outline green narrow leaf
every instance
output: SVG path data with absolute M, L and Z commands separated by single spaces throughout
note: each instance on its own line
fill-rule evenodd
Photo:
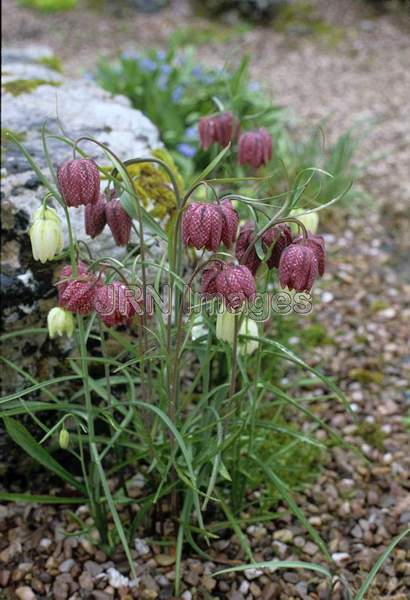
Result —
M 63 467 L 51 456 L 45 448 L 41 446 L 22 424 L 10 417 L 3 417 L 4 422 L 7 432 L 14 441 L 19 446 L 36 461 L 51 471 L 78 490 L 84 493 L 84 487 Z
M 198 183 L 206 179 L 207 175 L 213 171 L 218 165 L 222 160 L 225 155 L 229 150 L 232 144 L 227 145 L 216 157 L 202 172 L 198 177 L 197 176 L 190 187 L 194 187 Z
M 311 536 L 312 538 L 322 551 L 328 560 L 332 560 L 331 556 L 323 540 L 306 518 L 302 510 L 298 506 L 292 497 L 283 481 L 262 461 L 257 457 L 251 454 L 250 458 L 255 461 L 266 474 L 269 479 L 274 485 L 291 510 L 294 514 L 304 526 Z
M 400 542 L 403 538 L 410 534 L 410 528 L 408 528 L 392 540 L 392 541 L 386 549 L 380 556 L 377 560 L 370 572 L 367 576 L 361 587 L 359 591 L 354 598 L 354 600 L 363 600 L 364 597 L 372 582 L 381 566 L 388 556 L 393 550 Z
M 16 493 L 12 493 L 0 492 L 0 501 L 9 502 L 22 502 L 42 504 L 83 504 L 88 502 L 88 499 L 84 497 L 63 497 L 47 495 L 40 495 Z
M 240 572 L 249 569 L 268 569 L 273 572 L 278 569 L 304 569 L 314 571 L 322 574 L 328 578 L 331 583 L 332 575 L 326 568 L 316 564 L 299 561 L 290 561 L 270 560 L 272 561 L 257 562 L 224 569 L 215 573 L 214 576 L 225 574 L 231 572 Z

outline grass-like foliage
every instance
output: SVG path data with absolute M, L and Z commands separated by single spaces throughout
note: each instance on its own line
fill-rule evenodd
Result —
M 282 253 L 278 269 L 269 264 L 287 222 L 297 229 L 290 246 L 303 249 L 302 279 L 295 273 L 292 293 L 288 289 L 285 313 L 310 303 L 304 269 L 309 261 L 309 273 L 317 277 L 322 244 L 312 250 L 303 215 L 292 216 L 301 205 L 315 214 L 339 196 L 321 198 L 322 181 L 333 181 L 333 174 L 309 166 L 289 179 L 289 186 L 273 197 L 244 196 L 239 192 L 244 183 L 255 191 L 267 181 L 258 171 L 249 172 L 245 182 L 230 174 L 237 157 L 237 141 L 235 137 L 186 185 L 171 158 L 163 150 L 151 157 L 121 160 L 112 150 L 87 136 L 76 141 L 42 132 L 49 173 L 42 170 L 17 138 L 9 133 L 46 189 L 44 200 L 33 218 L 31 237 L 34 256 L 40 260 L 70 261 L 58 283 L 60 309 L 49 314 L 49 335 L 74 334 L 74 348 L 53 379 L 38 380 L 7 359 L 6 363 L 27 381 L 27 386 L 1 399 L 1 413 L 10 438 L 65 485 L 61 499 L 29 489 L 21 494 L 3 494 L 3 499 L 69 503 L 88 502 L 105 551 L 109 553 L 120 541 L 135 576 L 130 544 L 137 531 L 149 529 L 155 519 L 174 523 L 177 595 L 180 584 L 178 571 L 184 545 L 190 545 L 195 553 L 207 558 L 211 540 L 228 528 L 235 532 L 249 562 L 254 558 L 241 526 L 270 519 L 278 499 L 296 516 L 329 560 L 329 551 L 292 496 L 296 481 L 303 481 L 303 467 L 325 447 L 315 436 L 316 427 L 326 430 L 332 443 L 344 443 L 311 406 L 320 401 L 346 403 L 342 393 L 322 371 L 311 367 L 270 333 L 269 320 L 277 317 L 260 313 L 249 286 L 272 307 L 277 278 L 289 275 Z M 131 220 L 121 257 L 95 256 L 92 238 L 79 241 L 82 232 L 72 231 L 70 214 L 80 202 L 93 212 L 97 200 L 105 205 L 101 218 L 106 219 L 117 241 Z M 125 300 L 125 313 L 115 306 L 112 313 L 104 312 L 96 299 L 101 290 L 108 292 L 116 286 L 143 290 L 132 310 Z M 212 264 L 222 270 L 215 283 L 225 305 L 217 316 L 218 299 L 211 293 L 193 296 L 206 270 Z M 240 261 L 235 253 L 237 219 L 251 218 L 256 234 Z M 58 138 L 75 157 L 56 172 L 47 150 L 50 137 Z M 156 196 L 151 187 L 158 186 L 173 198 L 172 210 L 157 214 L 151 205 Z M 135 512 L 129 490 L 136 472 L 142 473 L 146 482 Z M 83 160 L 82 142 L 93 142 L 105 157 L 99 163 Z M 323 396 L 304 400 L 299 391 L 312 385 L 323 387 Z M 148 310 L 149 298 L 163 298 L 166 288 L 172 301 L 167 310 L 155 302 L 152 310 Z M 69 235 L 67 245 L 61 238 L 59 213 L 65 217 Z M 252 274 L 245 265 L 254 251 L 260 267 Z M 4 342 L 16 335 L 36 335 L 36 330 L 6 332 Z M 106 189 L 102 197 L 95 186 L 95 177 L 101 178 Z M 218 231 L 223 203 L 232 203 Z M 233 303 L 229 285 L 239 293 L 240 305 Z M 279 385 L 281 369 L 287 372 L 287 386 Z M 153 252 L 152 235 L 158 241 L 160 252 Z M 135 64 L 123 59 L 124 68 L 136 69 Z M 308 186 L 317 181 L 314 199 Z M 297 413 L 303 417 L 304 428 L 298 427 Z M 275 230 L 269 245 L 264 235 Z M 71 460 L 60 460 L 61 452 L 67 453 Z M 213 210 L 211 223 L 203 216 Z M 90 526 L 79 523 L 85 535 Z M 326 574 L 322 566 L 309 567 Z M 270 113 L 275 124 L 277 111 Z M 245 291 L 251 300 L 243 302 Z M 242 517 L 245 507 L 250 516 Z

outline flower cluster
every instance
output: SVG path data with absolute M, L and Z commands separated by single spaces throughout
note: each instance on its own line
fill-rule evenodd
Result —
M 227 198 L 218 203 L 192 203 L 185 210 L 182 219 L 182 238 L 185 245 L 200 249 L 216 252 L 222 244 L 228 249 L 235 244 L 235 256 L 238 263 L 229 262 L 225 263 L 218 259 L 212 260 L 202 271 L 202 293 L 207 298 L 219 296 L 223 299 L 227 307 L 236 310 L 241 308 L 245 300 L 252 300 L 256 292 L 256 284 L 255 277 L 260 265 L 265 262 L 268 269 L 277 269 L 279 281 L 282 286 L 299 292 L 310 291 L 316 278 L 323 275 L 325 266 L 325 246 L 323 238 L 308 231 L 306 236 L 293 237 L 289 226 L 282 222 L 276 223 L 257 234 L 255 224 L 251 222 L 244 223 L 237 236 L 239 215 Z M 259 239 L 264 258 L 258 254 L 256 246 Z
M 268 131 L 264 128 L 244 132 L 240 134 L 240 125 L 238 119 L 235 118 L 231 112 L 223 112 L 216 115 L 207 117 L 202 117 L 199 122 L 199 135 L 201 146 L 205 151 L 214 143 L 222 147 L 226 147 L 233 141 L 238 140 L 238 161 L 241 166 L 247 164 L 256 169 L 267 164 L 272 159 L 272 138 Z
M 66 312 L 79 314 L 85 316 L 95 311 L 104 323 L 108 326 L 130 325 L 135 315 L 142 316 L 144 312 L 144 303 L 141 294 L 137 296 L 135 292 L 141 290 L 136 290 L 118 281 L 106 283 L 101 274 L 99 278 L 87 269 L 85 263 L 79 262 L 76 267 L 77 273 L 74 277 L 71 266 L 67 265 L 62 268 L 59 274 L 59 279 L 57 283 L 59 310 L 63 309 Z M 57 334 L 62 335 L 55 324 Z

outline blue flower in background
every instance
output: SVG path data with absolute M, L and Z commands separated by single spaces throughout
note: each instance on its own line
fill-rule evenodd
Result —
M 166 52 L 162 50 L 157 50 L 156 55 L 158 60 L 162 61 L 165 60 L 166 56 Z
M 172 99 L 174 102 L 178 102 L 181 100 L 183 93 L 183 89 L 180 85 L 173 90 L 173 91 L 171 95 Z
M 135 51 L 123 51 L 121 55 L 121 58 L 127 60 L 137 60 L 137 62 L 140 58 L 140 53 Z
M 158 85 L 159 89 L 163 91 L 166 90 L 168 82 L 168 78 L 169 79 L 167 74 L 162 73 L 158 79 Z
M 170 65 L 166 64 L 162 64 L 160 67 L 161 74 L 162 73 L 166 75 L 168 75 L 171 73 L 172 69 L 172 68 Z
M 189 144 L 185 143 L 181 143 L 176 146 L 177 151 L 184 156 L 188 158 L 192 158 L 196 155 L 197 151 L 197 149 L 193 146 Z
M 250 82 L 248 86 L 249 91 L 257 92 L 261 90 L 261 86 L 258 82 L 254 81 L 252 82 Z
M 139 60 L 139 64 L 142 70 L 148 72 L 152 72 L 156 70 L 157 66 L 157 64 L 151 59 L 146 57 L 143 57 Z
M 185 132 L 185 135 L 186 139 L 191 140 L 197 140 L 199 136 L 198 135 L 198 129 L 196 125 L 194 125 L 189 127 L 188 127 Z
M 193 76 L 197 79 L 201 79 L 203 74 L 203 70 L 201 66 L 195 66 L 192 70 L 191 72 Z

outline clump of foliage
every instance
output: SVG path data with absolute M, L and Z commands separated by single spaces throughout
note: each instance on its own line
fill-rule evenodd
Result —
M 78 4 L 78 0 L 18 0 L 18 3 L 29 8 L 33 8 L 45 12 L 56 12 L 69 10 L 73 8 Z
M 230 11 L 236 11 L 242 17 L 254 22 L 264 22 L 276 16 L 282 7 L 286 5 L 287 0 L 199 0 L 193 0 L 194 6 L 202 13 L 214 15 L 218 15 Z
M 197 124 L 200 116 L 214 113 L 219 110 L 231 111 L 239 119 L 244 130 L 257 126 L 265 128 L 272 135 L 273 145 L 272 160 L 266 165 L 264 172 L 269 175 L 269 181 L 242 183 L 242 193 L 258 193 L 267 196 L 282 192 L 294 177 L 306 168 L 312 166 L 332 174 L 332 178 L 315 175 L 309 182 L 309 198 L 320 198 L 322 204 L 342 195 L 346 204 L 352 197 L 350 193 L 346 193 L 352 181 L 357 175 L 357 167 L 353 166 L 353 160 L 359 143 L 358 133 L 348 131 L 332 144 L 326 146 L 322 127 L 317 127 L 301 140 L 289 127 L 289 117 L 284 107 L 274 105 L 262 86 L 251 80 L 249 73 L 249 60 L 244 58 L 236 68 L 213 69 L 199 65 L 191 48 L 182 53 L 173 47 L 166 52 L 150 50 L 142 54 L 123 54 L 115 64 L 100 63 L 96 78 L 104 88 L 115 94 L 123 94 L 130 98 L 132 105 L 146 114 L 158 128 L 166 145 L 186 179 L 195 174 L 199 174 L 217 155 L 214 147 L 204 150 L 200 145 Z M 223 168 L 233 177 L 246 177 L 247 171 L 229 158 Z

